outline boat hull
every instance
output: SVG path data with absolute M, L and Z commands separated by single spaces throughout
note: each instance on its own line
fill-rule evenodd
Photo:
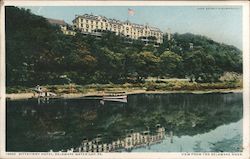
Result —
M 120 102 L 127 103 L 127 95 L 121 94 L 123 95 L 104 95 L 102 98 L 103 103 L 105 101 L 107 101 Z
M 109 101 L 120 102 L 127 103 L 127 98 L 122 98 L 124 99 L 119 98 L 113 99 L 115 98 L 103 98 L 103 101 Z
M 123 96 L 103 96 L 103 99 L 127 99 L 127 96 L 125 95 Z

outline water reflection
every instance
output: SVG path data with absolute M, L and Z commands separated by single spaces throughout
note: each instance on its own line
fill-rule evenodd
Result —
M 190 152 L 242 152 L 242 135 L 243 137 L 242 130 L 242 120 L 239 121 L 234 123 L 223 125 L 222 125 L 213 130 L 209 131 L 209 132 L 192 136 L 185 135 L 179 136 L 173 136 L 173 143 L 170 143 L 170 138 L 164 138 L 164 140 L 160 143 L 156 145 L 151 145 L 151 149 L 141 148 L 131 150 L 134 152 Z
M 97 137 L 90 141 L 86 139 L 83 140 L 81 145 L 74 150 L 72 149 L 66 151 L 70 151 L 85 152 L 113 152 L 130 151 L 133 149 L 141 147 L 146 147 L 150 148 L 151 145 L 156 144 L 162 142 L 165 136 L 165 128 L 160 126 L 158 123 L 156 130 L 153 132 L 147 131 L 139 132 L 135 132 L 132 130 L 126 133 L 126 136 L 118 139 L 109 143 L 103 143 L 102 141 L 103 137 L 99 134 Z
M 154 131 L 155 125 L 159 124 L 165 128 L 165 132 L 174 132 L 174 137 L 180 137 L 184 135 L 192 136 L 207 133 L 222 125 L 239 121 L 242 117 L 242 93 L 235 93 L 223 94 L 217 93 L 215 94 L 150 94 L 129 95 L 127 103 L 111 102 L 105 102 L 105 105 L 100 104 L 100 100 L 72 99 L 54 99 L 38 104 L 36 100 L 7 101 L 7 151 L 60 151 L 78 147 L 84 139 L 93 140 L 100 134 L 103 136 L 102 143 L 107 144 L 126 138 L 128 130 L 133 129 L 133 132 Z M 174 151 L 180 151 L 185 148 L 179 148 Z M 161 151 L 168 152 L 168 147 Z M 197 142 L 197 152 L 199 149 L 199 142 Z M 220 151 L 215 148 L 213 151 Z

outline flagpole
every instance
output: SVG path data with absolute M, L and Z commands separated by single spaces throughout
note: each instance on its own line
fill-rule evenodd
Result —
M 129 9 L 127 9 L 127 22 L 129 18 Z
M 133 9 L 128 8 L 128 12 L 127 15 L 128 13 L 127 18 L 127 22 L 129 20 L 129 16 L 133 16 L 135 12 Z

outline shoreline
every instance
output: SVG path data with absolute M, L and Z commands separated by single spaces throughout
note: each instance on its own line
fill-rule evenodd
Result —
M 126 92 L 127 95 L 140 94 L 162 94 L 181 93 L 190 93 L 197 94 L 216 93 L 242 93 L 243 91 L 243 89 L 215 89 L 213 90 L 187 90 L 169 91 L 164 91 L 158 90 L 154 91 L 138 90 L 131 90 Z M 102 96 L 103 94 L 103 92 L 97 91 L 96 92 L 82 93 L 77 93 L 63 94 L 58 96 L 58 98 L 67 99 L 71 99 L 84 97 L 91 96 Z M 25 99 L 36 98 L 38 97 L 34 97 L 34 93 L 14 93 L 10 94 L 5 94 L 5 99 L 8 100 L 20 100 Z

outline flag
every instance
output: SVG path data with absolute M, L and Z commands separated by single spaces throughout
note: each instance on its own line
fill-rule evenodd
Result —
M 133 10 L 134 9 L 128 8 L 128 15 L 133 16 L 135 13 L 135 11 Z

